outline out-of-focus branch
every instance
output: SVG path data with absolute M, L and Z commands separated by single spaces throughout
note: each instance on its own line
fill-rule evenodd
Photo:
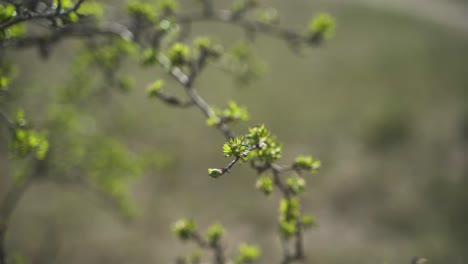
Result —
M 9 27 L 22 22 L 31 21 L 42 19 L 48 19 L 50 20 L 56 18 L 61 18 L 66 16 L 73 12 L 77 11 L 85 0 L 78 0 L 73 6 L 65 10 L 61 11 L 62 7 L 61 6 L 61 1 L 58 1 L 57 9 L 52 9 L 42 12 L 36 12 L 28 10 L 22 10 L 22 14 L 16 16 L 4 23 L 0 24 L 0 31 L 4 30 Z
M 0 204 L 0 264 L 7 264 L 7 257 L 5 248 L 5 244 L 6 234 L 11 216 L 24 193 L 27 189 L 32 179 L 32 175 L 25 175 L 25 177 L 19 181 L 12 184 L 10 188 Z
M 14 124 L 3 111 L 0 110 L 0 120 L 1 118 L 3 122 L 8 129 L 9 133 L 14 128 Z

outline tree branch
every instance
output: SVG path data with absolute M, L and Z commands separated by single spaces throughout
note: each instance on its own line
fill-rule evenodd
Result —
M 32 12 L 27 9 L 28 13 L 19 14 L 13 18 L 6 22 L 0 24 L 0 32 L 14 25 L 22 22 L 31 21 L 42 19 L 48 19 L 50 20 L 56 18 L 60 18 L 64 17 L 73 12 L 77 11 L 81 5 L 85 0 L 79 0 L 71 7 L 61 12 L 62 7 L 61 6 L 61 1 L 59 1 L 56 10 L 50 10 L 42 12 Z
M 0 205 L 0 264 L 7 264 L 7 258 L 6 254 L 5 245 L 6 234 L 11 216 L 19 201 L 28 187 L 32 179 L 32 175 L 28 175 L 18 183 L 13 183 L 6 195 L 3 199 Z

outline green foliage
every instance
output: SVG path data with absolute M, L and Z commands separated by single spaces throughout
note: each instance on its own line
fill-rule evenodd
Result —
M 151 66 L 156 64 L 157 62 L 157 55 L 155 50 L 149 48 L 144 50 L 141 53 L 141 64 L 144 66 Z
M 11 153 L 15 156 L 21 158 L 25 158 L 28 154 L 33 153 L 36 159 L 41 160 L 45 158 L 47 153 L 49 149 L 49 143 L 46 136 L 46 132 L 38 132 L 27 127 L 27 121 L 23 110 L 18 110 L 15 120 L 15 126 L 13 130 L 13 136 L 9 146 Z
M 288 221 L 297 219 L 300 215 L 300 204 L 297 198 L 293 197 L 291 198 L 285 198 L 280 201 L 279 214 L 280 212 L 280 221 Z
M 72 7 L 73 5 L 73 1 L 71 0 L 62 0 L 60 1 L 62 9 L 67 9 Z M 53 0 L 53 5 L 55 9 L 58 5 L 59 0 Z
M 104 9 L 102 5 L 96 1 L 84 1 L 80 6 L 79 10 L 78 10 L 80 14 L 87 15 L 92 15 L 96 17 L 102 17 L 104 13 Z
M 246 107 L 241 107 L 237 105 L 234 101 L 230 101 L 227 108 L 223 109 L 213 108 L 215 115 L 207 119 L 207 124 L 211 126 L 220 125 L 218 124 L 224 123 L 228 123 L 233 122 L 239 120 L 243 121 L 247 121 L 249 119 L 249 115 L 247 111 Z
M 11 78 L 10 78 L 6 76 L 1 76 L 0 74 L 0 89 L 5 89 L 11 82 Z
M 0 40 L 7 39 L 11 39 L 19 37 L 25 34 L 26 32 L 26 27 L 24 23 L 18 23 L 9 27 L 3 31 L 0 31 Z
M 279 12 L 276 9 L 272 8 L 265 8 L 267 9 L 262 9 L 257 11 L 256 16 L 256 20 L 260 23 L 265 24 L 269 24 L 274 25 L 279 24 L 280 20 Z
M 137 1 L 131 1 L 127 3 L 127 10 L 128 14 L 139 19 L 142 19 L 146 21 L 146 22 L 153 23 L 156 21 L 157 17 L 154 6 L 145 2 L 140 1 L 136 0 Z
M 242 243 L 239 247 L 239 254 L 235 261 L 236 264 L 247 264 L 258 259 L 261 254 L 261 251 L 259 247 L 245 243 Z
M 210 38 L 206 37 L 197 37 L 194 41 L 194 46 L 198 49 L 200 49 L 209 50 L 212 46 L 213 45 Z
M 280 233 L 284 239 L 289 239 L 294 236 L 297 232 L 297 228 L 296 221 L 294 220 L 282 220 L 279 225 Z
M 87 151 L 92 156 L 92 160 L 87 164 L 88 176 L 97 187 L 103 192 L 108 194 L 116 201 L 118 209 L 127 217 L 133 217 L 135 213 L 132 205 L 129 200 L 128 193 L 128 181 L 134 177 L 141 175 L 143 167 L 141 167 L 139 158 L 135 155 L 127 150 L 124 146 L 117 141 L 107 137 L 103 138 L 100 138 L 89 147 Z
M 311 35 L 317 34 L 322 36 L 326 39 L 330 39 L 334 34 L 336 26 L 335 22 L 333 18 L 333 17 L 328 14 L 324 13 L 315 16 L 311 21 L 308 28 L 308 33 Z
M 148 97 L 154 97 L 158 96 L 160 92 L 164 85 L 164 81 L 162 80 L 156 80 L 156 81 L 150 84 L 146 89 L 146 93 Z
M 127 54 L 128 55 L 133 54 L 136 50 L 135 43 L 122 39 L 114 39 L 109 43 L 95 47 L 93 47 L 93 52 L 89 55 L 90 63 L 94 65 L 99 66 L 101 70 L 110 72 L 116 70 L 119 66 L 121 62 Z
M 243 136 L 240 136 L 240 137 L 228 139 L 230 140 L 224 144 L 223 147 L 223 152 L 225 157 L 232 157 L 230 156 L 239 157 L 244 157 L 248 154 L 246 152 L 248 148 L 248 146 L 245 142 Z
M 3 22 L 9 20 L 14 17 L 16 13 L 14 5 L 10 4 L 0 4 L 0 22 Z
M 5 60 L 0 62 L 0 90 L 6 90 L 11 83 L 15 75 L 15 69 L 14 65 Z
M 210 58 L 218 58 L 223 54 L 224 50 L 223 46 L 219 44 L 214 44 L 210 38 L 205 36 L 201 36 L 194 39 L 194 47 L 199 53 L 204 52 L 205 52 L 207 57 Z
M 249 134 L 245 135 L 250 145 L 258 147 L 252 152 L 252 156 L 254 156 L 265 162 L 270 163 L 280 158 L 281 157 L 282 145 L 276 142 L 274 136 L 272 136 L 270 132 L 266 129 L 264 125 L 260 125 L 249 129 Z
M 256 188 L 263 193 L 268 196 L 273 192 L 273 182 L 271 178 L 266 175 L 263 175 L 259 177 L 256 183 Z
M 210 244 L 216 244 L 221 238 L 224 235 L 225 231 L 222 225 L 218 223 L 215 223 L 209 227 L 206 233 L 206 236 Z
M 286 182 L 291 191 L 295 194 L 299 194 L 303 193 L 305 189 L 306 183 L 304 179 L 300 177 L 289 177 Z
M 183 65 L 188 62 L 190 53 L 190 50 L 188 46 L 181 43 L 174 43 L 171 48 L 167 51 L 167 55 L 170 61 L 172 66 L 179 66 Z
M 311 156 L 298 156 L 295 160 L 293 167 L 298 171 L 306 171 L 315 172 L 320 168 L 321 164 L 321 162 L 320 161 L 315 159 Z
M 191 238 L 195 232 L 196 231 L 196 227 L 195 223 L 191 220 L 187 219 L 180 219 L 173 225 L 172 229 L 173 231 L 181 240 L 185 241 Z
M 301 33 L 284 34 L 284 29 L 277 27 L 280 15 L 272 7 L 248 14 L 258 6 L 257 0 L 239 0 L 232 5 L 230 11 L 211 10 L 210 3 L 203 1 L 201 12 L 177 14 L 178 0 L 132 1 L 125 6 L 130 19 L 123 23 L 113 21 L 101 23 L 96 19 L 105 15 L 103 5 L 98 1 L 54 0 L 51 7 L 45 1 L 37 11 L 34 3 L 0 4 L 0 24 L 19 16 L 20 23 L 5 26 L 0 35 L 0 43 L 6 47 L 37 46 L 42 55 L 47 54 L 55 44 L 70 37 L 85 39 L 85 50 L 76 53 L 76 58 L 70 71 L 72 80 L 52 98 L 56 99 L 46 112 L 40 126 L 48 127 L 48 133 L 35 131 L 26 119 L 23 111 L 19 111 L 13 124 L 4 116 L 12 132 L 9 148 L 14 157 L 24 158 L 30 154 L 40 161 L 41 176 L 59 182 L 84 183 L 100 194 L 104 194 L 127 217 L 133 216 L 135 211 L 129 197 L 129 181 L 142 174 L 145 167 L 150 166 L 152 159 L 145 155 L 135 154 L 118 140 L 109 134 L 95 114 L 112 95 L 105 88 L 96 88 L 97 84 L 119 88 L 123 91 L 129 91 L 135 82 L 128 73 L 118 71 L 128 58 L 133 58 L 143 66 L 160 66 L 185 88 L 191 100 L 188 104 L 174 96 L 161 93 L 164 83 L 161 79 L 149 85 L 146 90 L 147 96 L 173 100 L 175 106 L 196 106 L 209 116 L 207 123 L 222 131 L 229 140 L 223 146 L 224 156 L 233 158 L 226 167 L 208 169 L 209 176 L 216 178 L 230 171 L 237 162 L 251 160 L 250 165 L 261 175 L 256 182 L 256 189 L 269 196 L 276 186 L 283 197 L 280 203 L 280 232 L 282 236 L 288 238 L 301 231 L 301 222 L 304 227 L 314 222 L 304 216 L 301 220 L 298 196 L 305 188 L 305 180 L 299 177 L 281 178 L 279 174 L 292 169 L 274 164 L 281 156 L 282 146 L 264 125 L 254 126 L 244 135 L 233 137 L 228 125 L 232 122 L 250 119 L 246 108 L 232 101 L 223 109 L 213 108 L 198 97 L 192 84 L 205 65 L 215 59 L 242 84 L 247 84 L 259 78 L 265 70 L 265 66 L 257 57 L 250 42 L 244 41 L 236 43 L 225 53 L 223 46 L 215 44 L 207 37 L 194 37 L 193 49 L 184 43 L 190 33 L 189 24 L 195 21 L 224 21 L 245 29 L 249 35 L 262 32 L 281 38 L 290 43 L 304 40 Z M 183 219 L 173 224 L 173 231 L 182 240 L 193 240 L 200 248 L 212 250 L 219 263 L 224 259 L 222 246 L 219 242 L 225 232 L 221 224 L 214 224 L 207 229 L 205 236 L 200 236 L 193 220 Z M 309 33 L 329 37 L 334 29 L 334 22 L 327 16 L 319 16 L 311 23 Z M 235 263 L 250 263 L 260 256 L 259 247 L 241 243 Z M 321 163 L 307 157 L 300 157 L 292 166 L 298 175 L 301 170 L 315 171 Z M 11 81 L 12 73 L 4 65 L 2 50 L 0 74 L 0 89 L 7 87 Z M 44 15 L 49 25 L 42 25 L 46 32 L 29 30 L 29 25 L 34 24 L 37 19 L 29 15 Z M 23 183 L 27 171 L 26 167 L 16 170 L 16 182 Z M 184 259 L 186 263 L 200 262 L 200 253 Z M 91 100 L 96 103 L 90 110 L 82 106 Z M 95 70 L 99 70 L 99 75 L 89 73 Z M 180 71 L 171 67 L 180 67 Z
M 309 215 L 304 215 L 306 216 L 303 216 L 301 220 L 302 224 L 302 225 L 304 228 L 308 228 L 313 226 L 316 225 L 315 219 L 314 217 Z

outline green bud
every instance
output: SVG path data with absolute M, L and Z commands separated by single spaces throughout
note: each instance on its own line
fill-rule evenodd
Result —
M 301 220 L 302 224 L 304 228 L 308 228 L 313 226 L 316 225 L 315 218 L 313 216 L 307 215 L 305 216 L 303 216 Z
M 295 235 L 297 230 L 296 222 L 294 221 L 289 221 L 283 220 L 285 221 L 281 221 L 279 227 L 280 227 L 280 231 L 282 236 L 287 239 Z
M 299 194 L 303 192 L 305 188 L 306 183 L 304 179 L 300 177 L 291 177 L 287 179 L 287 182 L 286 182 L 290 189 L 294 194 Z
M 188 61 L 189 56 L 190 52 L 189 47 L 181 43 L 175 43 L 170 49 L 168 52 L 168 56 L 173 66 L 178 66 L 182 65 Z
M 0 22 L 2 22 L 10 19 L 16 14 L 15 10 L 15 6 L 11 4 L 3 4 L 5 5 L 0 5 Z
M 173 232 L 182 240 L 186 240 L 190 239 L 195 232 L 196 230 L 196 226 L 192 220 L 185 219 L 181 219 L 176 222 L 173 226 Z
M 138 1 L 130 1 L 127 5 L 127 12 L 132 16 L 137 17 L 141 19 L 145 19 L 148 22 L 155 22 L 156 18 L 156 13 L 153 6 L 150 5 L 150 4 Z
M 207 50 L 210 49 L 211 45 L 212 45 L 211 40 L 207 37 L 197 37 L 194 41 L 195 47 L 199 49 L 203 49 Z
M 269 195 L 273 192 L 273 182 L 271 178 L 265 175 L 263 175 L 257 180 L 256 184 L 256 188 L 268 196 Z
M 27 124 L 26 118 L 25 117 L 25 113 L 23 109 L 19 109 L 17 113 L 16 112 L 15 122 L 17 126 L 22 127 L 26 126 Z
M 157 58 L 156 53 L 153 49 L 146 49 L 142 52 L 141 57 L 141 64 L 144 66 L 149 66 L 153 65 L 157 62 Z
M 78 21 L 79 19 L 79 17 L 77 13 L 76 12 L 72 12 L 68 14 L 67 18 L 70 22 L 74 23 Z
M 206 124 L 209 126 L 215 126 L 220 124 L 220 119 L 217 115 L 213 115 L 211 116 L 206 120 Z
M 223 235 L 225 231 L 222 225 L 218 223 L 217 223 L 210 226 L 206 233 L 208 240 L 211 244 L 215 244 Z
M 162 80 L 157 80 L 148 86 L 146 90 L 146 93 L 148 97 L 154 97 L 158 96 L 158 95 L 160 91 L 164 85 L 164 81 Z
M 209 168 L 208 171 L 209 172 L 209 176 L 213 178 L 217 178 L 222 175 L 224 174 L 222 170 L 220 169 L 213 168 Z
M 295 198 L 290 198 L 288 199 L 282 199 L 280 202 L 280 206 L 279 210 L 280 214 L 280 219 L 285 220 L 295 219 L 300 216 L 300 211 L 299 213 L 300 206 L 299 201 Z
M 323 13 L 316 16 L 310 22 L 308 30 L 309 34 L 321 34 L 326 39 L 328 39 L 332 37 L 334 33 L 336 25 L 334 20 L 333 17 L 328 14 Z
M 236 260 L 236 264 L 240 264 L 249 263 L 255 260 L 259 257 L 261 253 L 260 249 L 256 246 L 247 244 L 246 243 L 242 243 L 239 248 L 239 255 L 237 259 Z
M 321 164 L 322 163 L 318 160 L 316 160 L 311 156 L 298 156 L 295 160 L 294 166 L 296 169 L 310 171 L 310 172 L 314 172 L 320 168 Z
M 93 15 L 96 17 L 100 17 L 103 15 L 104 11 L 102 5 L 94 1 L 84 1 L 80 6 L 79 10 L 78 10 L 80 14 L 89 15 Z
M 11 79 L 7 77 L 3 76 L 0 76 L 0 89 L 2 89 L 8 86 L 11 81 Z

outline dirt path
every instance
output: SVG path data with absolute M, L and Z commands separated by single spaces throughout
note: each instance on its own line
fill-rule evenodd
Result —
M 464 34 L 468 34 L 468 5 L 459 2 L 444 0 L 334 0 L 343 2 L 369 6 L 375 8 L 391 10 L 411 15 L 419 19 L 432 22 L 449 28 L 463 32 Z

